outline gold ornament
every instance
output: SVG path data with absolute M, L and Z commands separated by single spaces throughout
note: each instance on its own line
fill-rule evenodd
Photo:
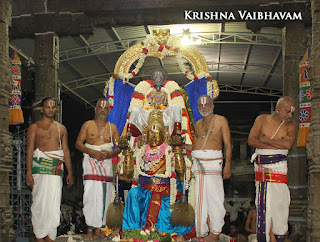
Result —
M 154 111 L 153 109 L 149 115 L 148 125 L 150 129 L 151 124 L 152 125 L 158 125 L 162 126 L 162 130 L 164 126 L 163 119 L 163 117 L 162 112 L 158 109 L 155 108 Z
M 153 35 L 154 39 L 158 44 L 162 46 L 166 45 L 168 40 L 170 36 L 170 29 L 157 29 L 153 30 Z

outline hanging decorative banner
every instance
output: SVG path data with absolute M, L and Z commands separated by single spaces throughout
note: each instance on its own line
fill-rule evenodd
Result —
M 23 123 L 24 123 L 23 113 L 21 107 L 21 62 L 19 57 L 16 52 L 17 51 L 14 51 L 14 55 L 12 61 L 12 66 L 11 70 L 12 74 L 12 85 L 11 98 L 9 101 L 9 124 L 12 125 L 17 125 Z
M 310 49 L 309 46 L 304 56 L 299 64 L 300 88 L 299 99 L 300 103 L 299 110 L 300 111 L 299 116 L 299 131 L 297 141 L 297 147 L 305 147 L 306 145 L 307 139 L 310 133 L 311 108 L 311 97 L 312 99 L 311 90 L 311 85 L 308 73 L 308 68 L 310 56 Z
M 119 132 L 121 135 L 125 127 L 126 119 L 126 118 L 132 95 L 134 91 L 134 87 L 130 85 L 127 83 L 123 84 L 123 82 L 121 79 L 117 79 L 112 81 L 112 83 L 108 84 L 113 86 L 109 89 L 106 95 L 106 97 L 109 101 L 110 107 L 112 108 L 110 113 L 108 116 L 108 121 L 114 124 L 118 127 Z M 114 95 L 115 92 L 118 95 Z
M 200 96 L 205 95 L 209 95 L 212 99 L 213 101 L 213 95 L 210 95 L 210 91 L 211 93 L 213 92 L 208 89 L 208 81 L 205 79 L 207 78 L 201 78 L 201 79 L 191 82 L 185 86 L 185 88 L 189 97 L 189 100 L 191 107 L 194 120 L 194 124 L 195 123 L 202 118 L 201 114 L 199 113 L 198 106 L 198 100 Z

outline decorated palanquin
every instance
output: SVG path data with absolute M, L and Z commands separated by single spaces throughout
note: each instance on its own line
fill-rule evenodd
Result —
M 105 89 L 105 95 L 109 102 L 112 109 L 108 117 L 109 122 L 116 124 L 122 136 L 122 140 L 128 141 L 128 145 L 119 156 L 118 171 L 120 178 L 132 183 L 133 188 L 129 192 L 123 218 L 122 230 L 133 229 L 143 229 L 154 228 L 161 232 L 174 233 L 185 238 L 191 238 L 193 226 L 181 225 L 172 223 L 171 211 L 182 197 L 182 201 L 186 201 L 182 187 L 189 189 L 187 201 L 194 206 L 194 187 L 190 170 L 192 163 L 181 146 L 171 145 L 167 141 L 181 136 L 186 144 L 192 144 L 192 127 L 195 122 L 201 118 L 197 105 L 198 98 L 205 93 L 214 99 L 219 96 L 219 88 L 216 80 L 212 80 L 206 61 L 197 49 L 191 46 L 182 46 L 179 37 L 171 35 L 169 30 L 156 30 L 140 43 L 131 47 L 121 55 L 116 64 L 114 72 L 107 83 Z M 147 56 L 155 57 L 162 59 L 168 56 L 176 56 L 181 72 L 191 81 L 184 87 L 180 87 L 174 80 L 168 80 L 162 70 L 158 69 L 154 70 L 150 80 L 141 81 L 135 86 L 128 81 L 137 75 Z M 150 143 L 150 137 L 154 133 L 162 133 L 160 140 L 156 145 Z M 191 64 L 193 71 L 188 71 L 185 66 L 183 58 Z M 130 72 L 130 68 L 137 61 L 135 69 Z M 183 172 L 176 171 L 183 166 Z
M 120 134 L 126 135 L 128 125 L 128 121 L 132 109 L 137 108 L 154 109 L 147 100 L 155 91 L 153 80 L 148 80 L 142 81 L 135 87 L 129 82 L 131 78 L 137 75 L 147 56 L 155 57 L 162 59 L 171 56 L 176 56 L 179 67 L 182 72 L 190 82 L 184 87 L 180 87 L 174 80 L 165 80 L 162 86 L 162 92 L 166 92 L 168 105 L 178 104 L 182 110 L 182 135 L 186 138 L 186 144 L 191 143 L 192 139 L 190 127 L 202 117 L 197 108 L 197 100 L 201 95 L 206 94 L 210 96 L 214 99 L 218 97 L 219 93 L 219 88 L 216 80 L 212 80 L 206 61 L 198 50 L 192 46 L 185 46 L 181 45 L 181 40 L 175 35 L 170 35 L 169 29 L 160 29 L 152 31 L 154 32 L 148 35 L 142 42 L 131 47 L 120 56 L 115 66 L 114 73 L 110 78 L 106 85 L 104 93 L 109 102 L 112 109 L 107 120 L 117 125 Z M 188 61 L 192 67 L 193 71 L 188 71 L 184 63 L 184 59 Z M 131 66 L 137 61 L 135 69 L 130 71 Z
M 134 229 L 155 230 L 187 238 L 194 234 L 194 226 L 172 224 L 172 213 L 170 208 L 185 195 L 185 189 L 189 187 L 189 202 L 194 208 L 194 179 L 191 179 L 190 168 L 192 164 L 190 159 L 182 154 L 182 150 L 181 146 L 183 142 L 181 135 L 177 134 L 171 135 L 170 130 L 174 133 L 174 128 L 169 125 L 165 120 L 164 116 L 178 115 L 179 111 L 181 116 L 181 110 L 176 104 L 174 112 L 167 109 L 163 112 L 157 108 L 153 109 L 150 113 L 146 110 L 137 108 L 132 110 L 134 116 L 141 112 L 148 115 L 146 122 L 143 126 L 142 138 L 139 147 L 133 152 L 128 143 L 125 136 L 120 140 L 119 145 L 123 151 L 122 156 L 123 172 L 127 179 L 132 181 L 132 188 L 129 192 L 126 202 L 123 217 L 122 230 Z

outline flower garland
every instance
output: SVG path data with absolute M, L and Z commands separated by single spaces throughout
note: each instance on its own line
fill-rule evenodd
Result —
M 183 95 L 180 89 L 180 86 L 174 81 L 168 80 L 165 84 L 163 89 L 167 94 L 170 98 L 168 98 L 168 102 L 169 106 L 176 104 L 181 107 L 182 113 L 182 117 L 181 124 L 182 134 L 186 139 L 186 144 L 192 144 L 191 140 L 187 132 L 188 124 L 188 119 L 185 112 L 186 112 L 186 107 Z
M 192 162 L 187 155 L 184 155 L 184 159 L 186 167 L 186 181 L 188 182 L 191 178 L 191 172 Z
M 127 241 L 140 242 L 156 242 L 167 241 L 171 241 L 173 240 L 172 238 L 173 234 L 171 234 L 164 232 L 155 232 L 148 229 L 125 229 L 122 234 L 123 238 L 131 238 Z
M 195 210 L 195 180 L 194 176 L 192 176 L 191 168 L 192 166 L 192 161 L 189 157 L 188 155 L 184 155 L 184 158 L 186 166 L 186 180 L 185 189 L 187 189 L 189 190 L 188 195 L 188 201 Z
M 110 78 L 108 85 L 109 91 L 108 96 L 109 104 L 110 108 L 113 108 L 114 104 L 114 86 L 115 80 L 114 78 Z
M 214 85 L 212 81 L 207 81 L 207 95 L 211 97 L 213 100 L 214 98 Z
M 171 205 L 175 203 L 176 199 L 177 192 L 176 183 L 175 164 L 174 162 L 172 149 L 170 145 L 166 144 L 165 146 L 165 150 L 166 168 L 165 174 L 150 175 L 146 174 L 143 170 L 145 169 L 144 158 L 146 147 L 146 145 L 143 146 L 135 151 L 135 156 L 134 173 L 133 177 L 132 188 L 137 187 L 139 179 L 139 175 L 150 177 L 170 178 L 170 203 Z
M 111 196 L 111 200 L 110 203 L 113 203 L 114 202 L 116 190 L 114 189 L 116 189 L 114 183 L 112 186 Z
M 168 144 L 166 143 L 164 143 L 160 145 L 159 150 L 158 148 L 154 149 L 151 150 L 151 152 L 150 152 L 150 148 L 151 148 L 149 144 L 146 144 L 145 150 L 144 152 L 145 156 L 149 161 L 153 161 L 159 159 L 164 155 L 165 151 L 166 148 Z
M 173 177 L 171 178 L 170 179 L 170 205 L 173 205 L 175 203 L 176 199 L 177 192 L 176 181 L 176 176 L 175 174 L 171 176 Z M 174 169 L 173 170 L 174 172 Z M 171 212 L 171 209 L 170 210 Z
M 136 157 L 135 156 L 134 165 L 134 170 L 132 184 L 132 188 L 138 187 L 139 178 L 140 170 L 139 172 L 140 168 L 137 164 L 137 157 L 140 156 L 139 151 Z
M 189 183 L 188 201 L 191 205 L 193 208 L 194 210 L 195 208 L 195 179 L 193 176 L 191 180 Z
M 205 77 L 209 82 L 212 79 L 209 73 L 203 72 L 197 74 L 193 74 L 193 75 L 188 71 L 187 70 L 184 64 L 183 59 L 181 53 L 182 52 L 178 52 L 176 56 L 178 64 L 180 68 L 180 69 L 188 79 L 192 81 L 196 81 L 196 80 L 204 78 Z
M 148 34 L 150 35 L 147 35 L 143 50 L 143 53 L 147 54 L 149 50 L 149 46 L 151 45 L 155 47 L 161 54 L 161 58 L 163 58 L 168 56 L 171 54 L 171 50 L 174 50 L 175 53 L 178 53 L 180 50 L 181 46 L 181 42 L 179 38 L 175 35 L 170 35 L 170 36 L 165 46 L 161 45 L 158 44 L 154 39 L 154 38 L 152 34 Z
M 123 165 L 125 157 L 122 153 L 122 152 L 118 155 L 119 157 L 119 161 L 116 166 L 116 169 L 119 175 L 123 175 Z
M 149 106 L 148 102 L 145 102 L 144 99 L 153 89 L 153 83 L 150 81 L 141 81 L 135 88 L 135 90 L 128 110 L 129 114 L 134 108 L 139 107 L 149 108 Z
M 141 163 L 141 168 L 145 170 L 149 170 L 150 169 L 160 162 L 161 158 L 164 156 L 165 152 L 166 149 L 168 145 L 167 143 L 163 143 L 160 147 L 154 150 L 151 150 L 151 153 L 150 152 L 150 145 L 148 144 L 145 145 L 144 154 L 144 161 L 142 165 Z M 152 153 L 154 154 L 150 154 Z
M 136 155 L 136 161 L 134 173 L 134 178 L 137 182 L 140 174 L 141 175 L 151 177 L 153 177 L 153 175 L 149 175 L 142 171 L 143 168 L 144 170 L 144 158 L 143 160 L 144 155 L 145 145 L 135 151 Z M 173 156 L 171 145 L 170 147 L 168 144 L 165 150 L 166 167 L 166 171 L 165 174 L 159 174 L 157 175 L 158 177 L 167 178 L 171 176 L 171 163 L 168 161 L 171 161 Z M 137 171 L 137 175 L 136 172 L 136 170 Z M 137 170 L 136 169 L 137 166 Z

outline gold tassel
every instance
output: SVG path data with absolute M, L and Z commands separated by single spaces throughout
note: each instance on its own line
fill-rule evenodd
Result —
M 194 225 L 195 217 L 195 213 L 193 207 L 187 202 L 176 202 L 176 203 L 172 205 L 172 215 L 171 222 L 173 226 L 181 225 L 184 226 L 192 226 Z
M 122 221 L 124 209 L 124 205 L 121 201 L 118 194 L 118 182 L 119 176 L 117 173 L 115 177 L 116 181 L 116 192 L 114 202 L 110 204 L 107 211 L 106 220 L 106 225 L 113 230 L 122 228 Z
M 107 211 L 106 222 L 107 226 L 113 230 L 116 229 L 121 229 L 122 227 L 122 219 L 123 217 L 124 207 L 123 203 L 122 203 L 119 198 L 119 202 L 116 201 L 110 204 Z
M 175 226 L 179 225 L 186 226 L 192 226 L 194 225 L 195 217 L 195 213 L 193 207 L 188 203 L 186 193 L 186 175 L 184 172 L 183 182 L 184 180 L 183 188 L 183 192 L 182 197 L 180 202 L 178 202 L 174 203 L 171 207 L 172 212 L 171 221 L 172 225 Z

